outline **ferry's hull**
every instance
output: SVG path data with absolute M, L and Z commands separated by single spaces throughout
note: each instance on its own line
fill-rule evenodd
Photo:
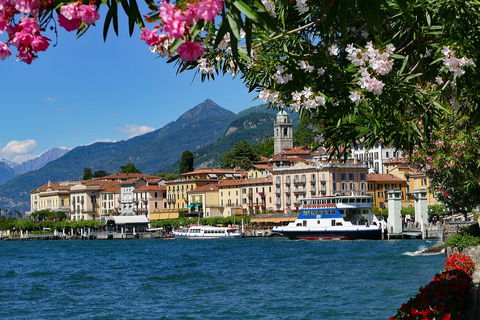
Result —
M 377 240 L 382 238 L 382 233 L 381 229 L 374 229 L 370 230 L 272 230 L 278 232 L 291 239 L 305 239 L 309 240 L 324 239 L 334 239 L 347 240 L 364 239 Z
M 225 239 L 240 238 L 244 235 L 240 234 L 235 234 L 226 236 L 220 235 L 206 235 L 186 234 L 178 234 L 174 233 L 175 240 L 176 239 L 200 239 L 198 240 L 205 239 Z

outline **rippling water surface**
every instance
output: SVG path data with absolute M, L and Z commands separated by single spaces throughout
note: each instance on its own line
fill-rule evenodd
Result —
M 387 319 L 422 286 L 427 284 L 444 266 L 444 255 L 420 256 L 413 254 L 421 248 L 432 246 L 434 242 L 415 240 L 369 241 L 294 241 L 282 239 L 247 238 L 226 240 L 165 240 L 63 241 L 0 242 L 0 319 Z

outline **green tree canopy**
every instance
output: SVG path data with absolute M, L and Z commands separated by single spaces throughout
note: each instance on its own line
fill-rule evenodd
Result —
M 84 173 L 82 179 L 83 180 L 89 180 L 93 178 L 92 169 L 88 167 L 84 167 Z
M 318 145 L 315 140 L 316 136 L 315 132 L 318 131 L 315 120 L 306 115 L 300 116 L 300 122 L 299 126 L 297 130 L 293 135 L 294 143 L 295 146 L 305 146 L 310 147 Z
M 129 163 L 125 166 L 121 166 L 120 169 L 121 167 L 120 173 L 141 173 L 141 171 L 135 167 L 133 163 Z
M 110 175 L 110 174 L 103 170 L 98 170 L 100 171 L 95 171 L 93 175 L 93 177 L 97 178 L 104 177 Z
M 254 148 L 246 141 L 240 141 L 242 142 L 235 143 L 231 151 L 226 152 L 222 157 L 220 167 L 223 168 L 230 168 L 239 167 L 245 169 L 255 162 L 259 160 L 259 157 Z
M 255 151 L 259 156 L 268 158 L 271 157 L 274 153 L 274 141 L 273 137 L 267 137 L 269 136 L 265 137 L 263 141 L 254 146 Z
M 179 174 L 181 174 L 193 171 L 194 167 L 194 157 L 193 153 L 187 150 L 182 153 L 181 160 L 179 167 Z

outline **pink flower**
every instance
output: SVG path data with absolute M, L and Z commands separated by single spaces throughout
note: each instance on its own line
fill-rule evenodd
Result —
M 31 44 L 32 48 L 35 52 L 44 51 L 48 48 L 50 39 L 47 38 L 40 35 L 39 35 L 35 37 L 34 38 Z
M 59 14 L 58 17 L 58 21 L 60 26 L 64 28 L 64 29 L 68 31 L 72 31 L 77 30 L 80 26 L 82 22 L 80 19 L 67 19 L 66 17 L 61 14 Z
M 223 7 L 223 2 L 219 0 L 204 0 L 203 2 L 199 2 L 195 7 L 195 12 L 198 19 L 202 19 L 206 21 L 212 21 L 221 11 Z
M 143 40 L 146 44 L 150 46 L 154 46 L 158 44 L 160 39 L 160 38 L 156 31 L 152 31 L 148 30 L 146 27 L 141 29 L 142 31 L 140 35 L 141 40 Z
M 177 50 L 182 60 L 187 61 L 191 61 L 195 60 L 204 54 L 205 50 L 200 42 L 185 42 L 179 46 L 178 50 Z
M 174 20 L 166 20 L 168 21 L 164 21 L 165 25 L 165 32 L 172 38 L 181 38 L 185 32 L 185 23 L 184 21 Z
M 80 19 L 88 25 L 94 24 L 100 17 L 99 13 L 98 13 L 93 5 L 80 5 L 78 9 L 77 16 Z
M 0 58 L 1 60 L 5 60 L 7 58 L 11 55 L 11 52 L 7 44 L 4 43 L 0 41 Z
M 61 7 L 60 10 L 60 14 L 65 18 L 69 20 L 73 20 L 73 19 L 77 18 L 78 4 L 74 2 L 75 3 L 70 3 Z
M 32 64 L 31 63 L 35 57 L 30 51 L 26 50 L 22 51 L 20 51 L 17 55 L 18 59 L 16 60 L 19 60 L 28 64 Z

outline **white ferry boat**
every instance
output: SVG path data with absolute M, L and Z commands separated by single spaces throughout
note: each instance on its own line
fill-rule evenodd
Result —
M 301 199 L 302 209 L 297 219 L 286 226 L 276 227 L 271 230 L 274 232 L 278 232 L 291 239 L 381 239 L 382 235 L 381 223 L 372 212 L 372 196 L 335 196 L 333 197 L 317 197 Z
M 239 229 L 235 227 L 223 227 L 203 226 L 192 226 L 188 228 L 172 231 L 175 239 L 187 238 L 188 239 L 212 239 L 235 238 L 239 238 L 243 236 Z

